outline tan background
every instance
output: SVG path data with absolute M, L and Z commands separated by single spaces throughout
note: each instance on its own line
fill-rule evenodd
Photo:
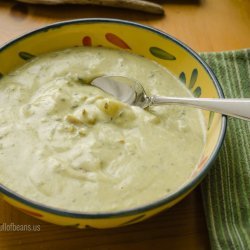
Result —
M 166 16 L 157 16 L 130 10 L 122 10 L 103 7 L 79 6 L 58 6 L 54 7 L 19 4 L 13 1 L 0 0 L 0 45 L 23 33 L 53 22 L 77 18 L 92 17 L 107 17 L 131 20 L 156 27 L 176 37 L 197 51 L 217 51 L 237 49 L 250 47 L 250 0 L 179 0 L 157 1 L 164 5 Z M 209 242 L 202 205 L 199 187 L 180 203 L 167 211 L 145 222 L 122 228 L 106 230 L 80 230 L 61 227 L 46 223 L 30 217 L 13 208 L 4 202 L 0 200 L 0 223 L 13 223 L 17 225 L 29 224 L 40 225 L 41 232 L 0 232 L 0 249 L 33 249 L 127 249 L 193 249 L 209 249 Z

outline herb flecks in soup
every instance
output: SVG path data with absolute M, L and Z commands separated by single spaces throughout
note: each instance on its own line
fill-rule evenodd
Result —
M 55 52 L 38 57 L 0 80 L 0 182 L 7 187 L 32 200 L 57 208 L 87 212 L 118 211 L 143 205 L 164 197 L 177 189 L 186 182 L 194 170 L 202 154 L 205 137 L 203 116 L 199 110 L 174 105 L 154 107 L 145 110 L 119 102 L 99 89 L 87 84 L 89 80 L 101 75 L 122 75 L 139 80 L 143 85 L 147 93 L 171 96 L 190 96 L 189 90 L 163 67 L 152 61 L 127 52 L 102 48 L 73 48 L 63 51 Z

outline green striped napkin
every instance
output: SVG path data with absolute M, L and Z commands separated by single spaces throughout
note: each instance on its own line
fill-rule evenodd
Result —
M 224 144 L 214 165 L 202 184 L 202 194 L 209 235 L 212 249 L 240 249 L 245 250 L 250 249 L 250 122 L 229 118 L 227 132 Z M 250 49 L 215 53 L 201 53 L 201 57 L 209 64 L 221 84 L 226 97 L 250 98 Z

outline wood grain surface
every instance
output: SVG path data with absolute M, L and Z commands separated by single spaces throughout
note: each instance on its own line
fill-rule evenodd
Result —
M 250 47 L 250 0 L 176 0 L 156 1 L 164 6 L 166 16 L 159 16 L 151 14 L 146 14 L 138 11 L 126 10 L 105 7 L 83 6 L 33 6 L 6 0 L 0 0 L 0 45 L 22 34 L 31 30 L 53 22 L 77 18 L 96 17 L 105 17 L 125 19 L 150 25 L 160 29 L 176 37 L 197 51 L 217 51 L 237 49 Z M 24 214 L 0 200 L 0 223 L 20 225 L 40 225 L 40 232 L 26 232 L 0 231 L 0 249 L 14 250 L 49 249 L 132 249 L 193 249 L 209 249 L 209 243 L 199 187 L 181 202 L 172 208 L 149 220 L 138 224 L 121 228 L 104 230 L 81 230 L 62 227 L 39 221 Z

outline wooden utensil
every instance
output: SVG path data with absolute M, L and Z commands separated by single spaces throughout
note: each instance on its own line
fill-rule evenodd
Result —
M 120 8 L 124 8 L 137 10 L 150 13 L 157 14 L 164 14 L 164 10 L 162 6 L 158 4 L 147 1 L 141 0 L 17 0 L 17 1 L 26 3 L 35 4 L 57 5 L 60 4 L 71 4 L 90 5 L 94 5 L 107 6 Z

